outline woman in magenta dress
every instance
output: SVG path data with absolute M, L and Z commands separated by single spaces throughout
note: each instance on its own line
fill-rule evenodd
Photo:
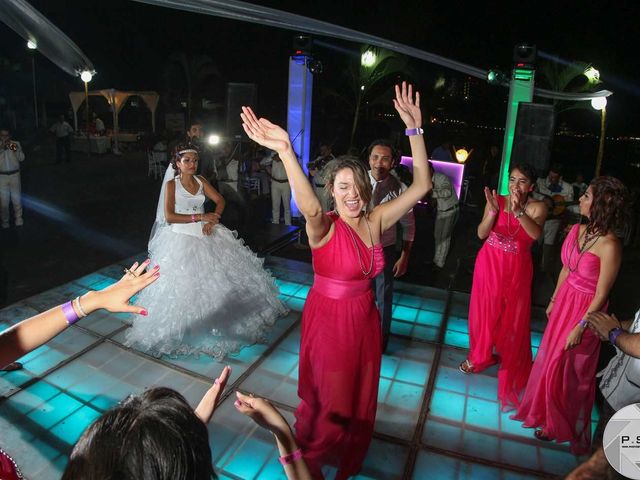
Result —
M 474 272 L 469 313 L 470 351 L 468 357 L 459 367 L 464 374 L 477 373 L 500 361 L 498 376 L 498 397 L 504 410 L 517 407 L 519 397 L 526 385 L 531 366 L 530 313 L 531 305 L 531 286 L 533 271 L 531 253 L 531 245 L 541 234 L 547 210 L 543 202 L 530 199 L 529 195 L 535 184 L 535 171 L 528 164 L 518 164 L 511 168 L 509 179 L 509 196 L 503 197 L 485 188 L 487 202 L 482 220 L 477 231 L 479 237 L 486 240 L 477 257 Z
M 537 427 L 535 437 L 542 440 L 570 441 L 573 454 L 587 454 L 591 441 L 591 414 L 595 392 L 595 377 L 601 340 L 587 326 L 585 318 L 588 313 L 606 309 L 608 296 L 621 264 L 622 245 L 614 232 L 624 224 L 626 189 L 620 181 L 612 177 L 598 177 L 592 181 L 584 195 L 580 197 L 580 213 L 589 219 L 587 225 L 575 224 L 561 247 L 563 267 L 547 309 L 548 321 L 522 401 L 514 418 L 523 422 L 525 427 Z
M 432 188 L 425 145 L 422 134 L 418 92 L 413 97 L 412 88 L 403 83 L 402 87 L 396 86 L 395 108 L 406 125 L 413 157 L 414 183 L 398 198 L 370 209 L 371 187 L 368 175 L 361 163 L 351 158 L 338 159 L 326 185 L 335 202 L 335 210 L 329 213 L 323 212 L 319 201 L 299 164 L 286 131 L 264 119 L 258 120 L 250 109 L 243 108 L 243 126 L 251 139 L 277 152 L 284 164 L 298 207 L 306 220 L 306 229 L 313 255 L 314 281 L 303 310 L 298 391 L 301 401 L 296 413 L 296 438 L 314 478 L 322 478 L 321 466 L 328 464 L 338 467 L 337 480 L 358 474 L 371 441 L 374 427 L 381 357 L 381 336 L 379 315 L 370 281 L 382 270 L 384 261 L 380 238 L 381 232 L 391 227 Z

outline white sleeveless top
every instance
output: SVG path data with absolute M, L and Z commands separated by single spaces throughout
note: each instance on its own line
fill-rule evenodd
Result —
M 187 215 L 204 213 L 204 206 L 205 198 L 203 184 L 197 176 L 194 177 L 199 186 L 198 190 L 194 196 L 186 190 L 182 185 L 180 176 L 175 176 L 175 213 L 180 214 L 187 214 Z M 202 229 L 202 223 L 198 221 L 193 223 L 177 223 L 171 225 L 173 231 L 177 233 L 186 234 L 199 237 L 203 236 Z

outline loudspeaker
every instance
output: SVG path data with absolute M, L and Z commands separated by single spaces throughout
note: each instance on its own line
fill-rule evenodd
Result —
M 521 102 L 519 106 L 510 164 L 525 162 L 534 167 L 539 176 L 547 172 L 550 160 L 555 118 L 553 105 Z
M 537 49 L 535 45 L 523 44 L 514 46 L 513 56 L 513 60 L 514 66 L 519 67 L 526 67 L 533 68 L 535 65 L 537 57 Z
M 247 137 L 242 127 L 240 116 L 242 106 L 249 106 L 255 109 L 257 101 L 257 85 L 252 83 L 227 83 L 226 112 L 226 129 L 228 137 L 235 137 L 241 135 L 245 140 Z

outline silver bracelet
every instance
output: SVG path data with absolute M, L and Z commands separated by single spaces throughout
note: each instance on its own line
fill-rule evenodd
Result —
M 83 309 L 80 302 L 80 296 L 78 296 L 74 301 L 76 306 L 82 317 L 86 317 L 87 315 L 87 314 Z

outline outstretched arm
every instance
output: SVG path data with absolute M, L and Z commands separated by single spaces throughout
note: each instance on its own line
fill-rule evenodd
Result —
M 50 340 L 67 328 L 70 324 L 65 313 L 73 315 L 69 310 L 70 306 L 77 317 L 81 317 L 83 312 L 78 310 L 76 301 L 71 305 L 65 304 L 53 308 L 45 312 L 24 320 L 0 333 L 0 366 L 7 365 Z M 92 291 L 87 293 L 80 298 L 80 307 L 87 315 L 96 310 L 103 308 L 113 312 L 128 312 L 146 315 L 146 310 L 142 307 L 128 304 L 129 299 L 138 292 L 156 280 L 159 275 L 158 267 L 143 273 L 149 262 L 148 260 L 140 264 L 134 263 L 127 273 L 116 283 L 100 291 Z
M 252 109 L 248 107 L 242 107 L 241 117 L 243 122 L 243 127 L 249 138 L 261 145 L 277 152 L 283 163 L 297 205 L 307 222 L 307 231 L 311 245 L 316 244 L 327 234 L 331 225 L 331 221 L 323 213 L 320 202 L 300 165 L 293 149 L 287 131 L 263 118 L 258 119 Z
M 381 231 L 385 231 L 392 226 L 421 199 L 425 196 L 432 187 L 431 174 L 427 164 L 427 153 L 423 134 L 410 136 L 411 151 L 413 159 L 413 181 L 410 187 L 395 199 L 377 206 L 372 214 L 372 220 L 380 220 Z M 420 96 L 417 91 L 414 97 L 412 85 L 403 82 L 401 86 L 395 85 L 395 93 L 394 106 L 408 129 L 420 128 L 422 124 L 422 115 L 420 109 Z

